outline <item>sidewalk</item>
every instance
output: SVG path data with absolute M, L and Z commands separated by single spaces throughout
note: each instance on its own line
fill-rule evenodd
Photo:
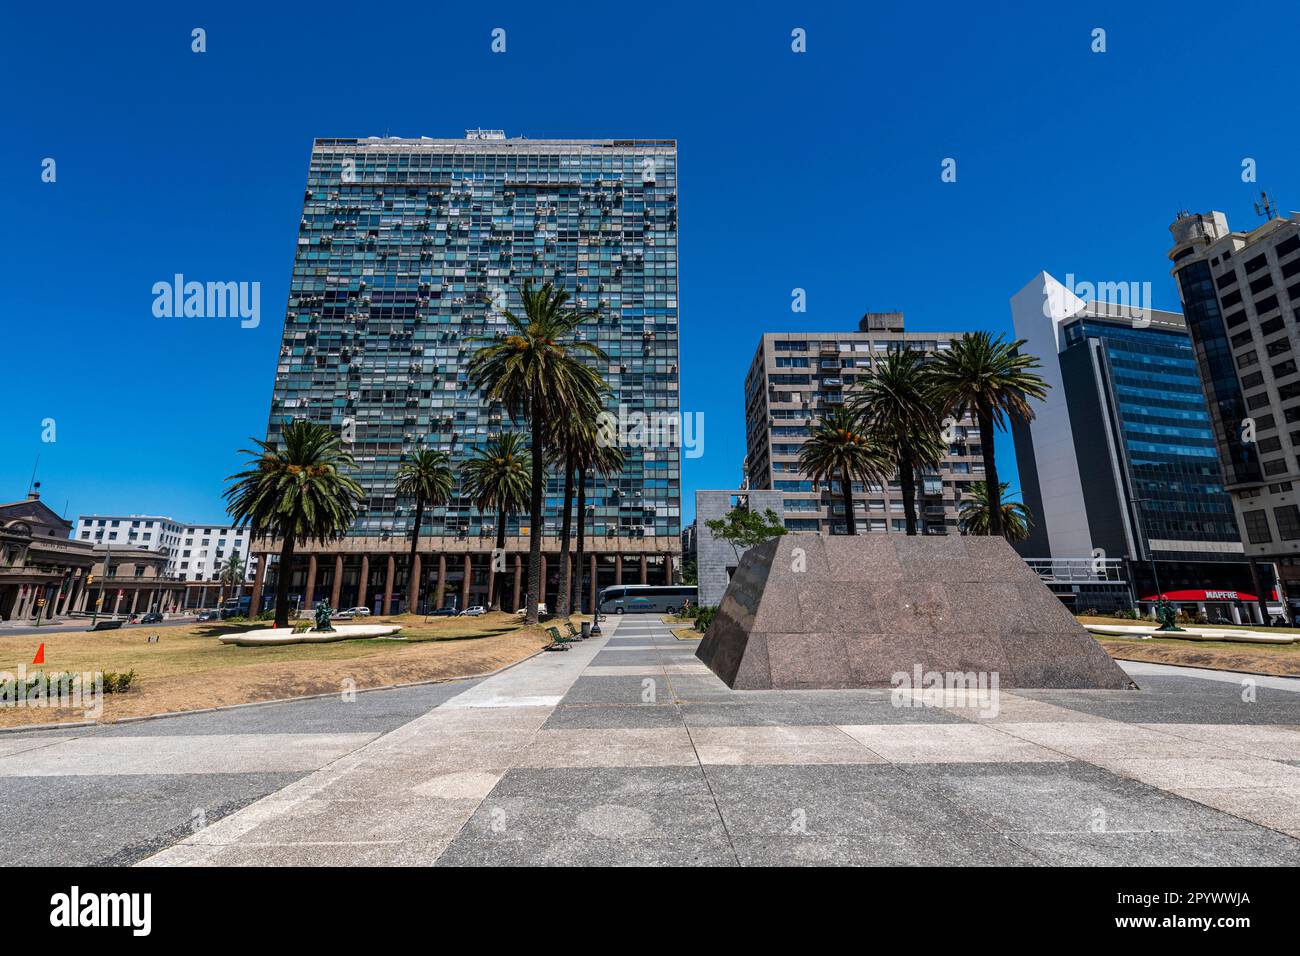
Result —
M 540 655 L 477 684 L 412 721 L 145 861 L 144 865 L 606 865 L 925 864 L 1300 865 L 1300 682 L 1261 683 L 1248 701 L 1238 683 L 1175 669 L 1144 669 L 1143 691 L 1004 691 L 994 714 L 975 707 L 900 705 L 889 690 L 733 692 L 695 660 L 696 641 L 678 641 L 658 618 L 633 617 L 609 621 L 607 636 L 576 645 L 569 653 Z

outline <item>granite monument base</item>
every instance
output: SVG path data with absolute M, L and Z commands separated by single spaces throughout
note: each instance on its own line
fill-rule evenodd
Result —
M 1000 688 L 1066 688 L 1123 689 L 1137 686 L 1003 539 L 990 537 L 873 535 L 828 537 L 790 534 L 766 542 L 745 552 L 696 656 L 733 689 L 816 689 L 892 687 L 898 674 L 929 673 L 997 674 Z

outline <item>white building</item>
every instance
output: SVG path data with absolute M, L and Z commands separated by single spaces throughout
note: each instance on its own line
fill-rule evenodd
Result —
M 144 549 L 160 551 L 168 555 L 167 576 L 189 582 L 216 581 L 231 555 L 237 555 L 244 561 L 246 581 L 253 578 L 248 559 L 249 533 L 247 529 L 225 525 L 180 523 L 168 517 L 151 515 L 87 515 L 78 519 L 75 532 L 75 539 L 122 549 Z

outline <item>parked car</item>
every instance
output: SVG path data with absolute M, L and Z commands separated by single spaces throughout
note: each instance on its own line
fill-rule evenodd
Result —
M 546 603 L 542 602 L 537 605 L 539 615 L 545 616 L 545 615 L 549 614 Z M 526 606 L 517 609 L 515 613 L 519 615 L 526 615 Z
M 335 612 L 331 615 L 333 620 L 351 620 L 355 618 L 369 616 L 371 612 L 368 607 L 353 607 Z
M 220 619 L 220 610 L 215 610 L 206 609 L 200 611 L 197 616 L 197 621 L 202 622 L 211 621 Z
M 456 616 L 458 613 L 456 606 L 449 606 L 427 612 L 429 616 Z
M 486 607 L 479 605 L 474 605 L 466 608 L 461 614 L 463 616 L 479 616 L 486 613 Z
M 144 624 L 154 624 L 163 622 L 164 619 L 162 614 L 157 611 L 150 611 L 145 614 L 139 619 L 139 623 Z

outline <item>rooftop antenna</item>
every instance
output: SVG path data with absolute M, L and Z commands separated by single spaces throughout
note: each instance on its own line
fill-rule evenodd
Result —
M 27 491 L 28 495 L 32 491 L 35 483 L 35 477 L 39 463 L 40 453 L 38 453 L 34 464 L 32 473 Z
M 1276 216 L 1277 212 L 1276 201 L 1270 200 L 1265 190 L 1260 192 L 1260 200 L 1253 203 L 1255 213 L 1267 220 L 1270 220 Z

